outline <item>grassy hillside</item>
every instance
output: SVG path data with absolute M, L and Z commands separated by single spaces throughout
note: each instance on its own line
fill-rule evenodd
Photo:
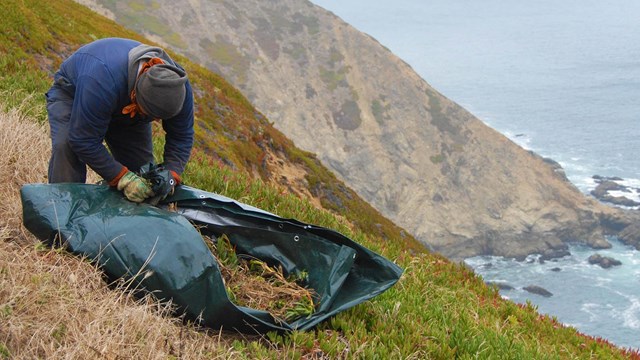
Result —
M 436 255 L 422 251 L 418 243 L 372 209 L 324 169 L 312 155 L 299 150 L 252 107 L 242 95 L 217 76 L 181 58 L 194 85 L 197 105 L 197 145 L 185 174 L 186 181 L 193 186 L 216 192 L 281 215 L 336 229 L 400 264 L 406 271 L 400 282 L 387 292 L 324 323 L 313 332 L 295 332 L 287 336 L 268 334 L 261 336 L 238 335 L 203 329 L 167 315 L 169 311 L 149 298 L 135 300 L 122 289 L 104 284 L 98 270 L 88 263 L 57 250 L 45 249 L 20 227 L 19 187 L 25 183 L 45 181 L 48 144 L 42 93 L 48 88 L 53 72 L 67 55 L 86 41 L 111 36 L 144 39 L 70 1 L 3 0 L 0 4 L 3 19 L 0 24 L 0 193 L 4 201 L 0 205 L 0 358 L 9 358 L 301 358 L 482 358 L 549 359 L 558 358 L 640 358 L 640 354 L 623 350 L 559 324 L 555 319 L 539 315 L 532 305 L 521 306 L 501 299 L 496 288 L 489 288 L 468 269 Z M 275 153 L 279 161 L 305 168 L 307 189 L 325 209 L 317 208 L 311 200 L 294 195 L 296 185 L 272 181 L 280 175 L 264 160 Z

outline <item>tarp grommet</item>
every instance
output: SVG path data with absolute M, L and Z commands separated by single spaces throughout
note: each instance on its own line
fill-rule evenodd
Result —
M 300 240 L 300 237 L 297 235 L 294 236 L 294 241 L 296 241 L 296 242 Z

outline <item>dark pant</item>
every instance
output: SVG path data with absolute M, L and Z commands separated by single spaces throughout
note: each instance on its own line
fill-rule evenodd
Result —
M 74 153 L 69 144 L 69 126 L 73 104 L 73 98 L 68 91 L 64 89 L 64 84 L 60 85 L 57 81 L 46 94 L 48 117 L 51 131 L 52 151 L 48 172 L 48 183 L 60 183 L 65 182 L 84 183 L 86 179 L 86 164 Z M 134 125 L 112 122 L 108 129 L 104 139 L 114 159 L 133 171 L 137 171 L 141 166 L 154 160 L 152 140 L 151 124 L 141 122 Z

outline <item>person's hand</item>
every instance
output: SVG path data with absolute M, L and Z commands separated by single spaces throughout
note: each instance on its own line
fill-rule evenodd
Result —
M 133 202 L 139 203 L 150 197 L 154 195 L 153 189 L 149 186 L 148 181 L 130 171 L 129 171 L 118 181 L 117 188 L 118 190 L 123 192 L 127 199 Z

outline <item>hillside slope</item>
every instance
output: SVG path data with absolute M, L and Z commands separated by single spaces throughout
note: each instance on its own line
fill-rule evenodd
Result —
M 96 267 L 59 249 L 46 249 L 21 227 L 20 185 L 45 180 L 49 143 L 46 132 L 43 93 L 52 81 L 50 72 L 65 54 L 93 39 L 111 36 L 142 38 L 70 1 L 5 0 L 0 3 L 0 106 L 0 217 L 0 359 L 64 358 L 75 359 L 105 358 L 110 359 L 217 359 L 380 358 L 387 359 L 516 358 L 520 359 L 595 358 L 617 359 L 639 358 L 638 352 L 619 349 L 603 340 L 585 336 L 547 316 L 540 316 L 532 305 L 517 305 L 501 298 L 497 289 L 488 287 L 468 269 L 434 254 L 411 251 L 410 237 L 386 227 L 382 219 L 364 211 L 350 223 L 343 217 L 316 207 L 307 199 L 288 194 L 282 186 L 263 182 L 255 176 L 270 173 L 247 152 L 249 144 L 241 139 L 226 140 L 227 153 L 211 151 L 213 141 L 226 141 L 213 132 L 209 138 L 202 134 L 184 177 L 191 185 L 228 196 L 280 215 L 335 229 L 398 263 L 406 270 L 399 283 L 388 291 L 319 325 L 316 331 L 252 336 L 201 328 L 173 316 L 169 307 L 148 297 L 137 299 L 121 285 L 105 283 Z M 181 58 L 198 91 L 200 125 L 226 126 L 244 136 L 248 128 L 262 128 L 274 143 L 278 139 L 247 101 L 222 79 Z M 284 141 L 281 150 L 305 159 Z M 299 163 L 319 171 L 321 167 L 308 159 Z M 330 179 L 328 175 L 318 172 L 316 176 Z M 366 221 L 361 218 L 369 215 L 375 218 Z
M 211 165 L 227 166 L 280 187 L 284 193 L 291 193 L 311 201 L 318 206 L 334 211 L 373 235 L 400 239 L 409 247 L 420 252 L 425 248 L 402 229 L 383 216 L 325 168 L 313 154 L 300 150 L 287 138 L 237 90 L 222 78 L 189 61 L 178 56 L 178 60 L 185 65 L 193 84 L 196 106 L 196 144 L 194 152 L 195 157 L 208 156 L 217 161 Z M 62 61 L 82 44 L 98 38 L 98 31 L 83 34 L 71 31 L 63 34 L 53 26 L 64 26 L 64 18 L 52 20 L 53 24 L 13 24 L 13 19 L 7 19 L 6 25 L 10 30 L 3 35 L 25 49 L 0 49 L 9 54 L 0 64 L 6 68 L 5 74 L 0 74 L 0 91 L 18 82 L 26 81 L 28 91 L 44 92 L 50 84 L 50 80 Z M 21 78 L 15 71 L 29 66 L 39 69 L 37 73 L 30 74 L 28 79 Z M 133 32 L 125 32 L 126 36 L 147 41 Z M 20 101 L 20 97 L 10 96 L 8 102 Z M 52 32 L 45 35 L 39 35 L 43 30 Z M 87 14 L 93 14 L 87 8 Z M 36 103 L 41 107 L 43 103 Z
M 171 0 L 138 1 L 78 0 L 115 20 L 160 42 L 223 75 L 237 87 L 289 137 L 300 147 L 317 154 L 319 159 L 373 206 L 434 250 L 456 259 L 481 254 L 516 256 L 538 253 L 554 256 L 565 254 L 566 242 L 580 242 L 595 247 L 609 247 L 603 235 L 616 233 L 634 221 L 580 193 L 566 178 L 557 165 L 521 148 L 436 91 L 407 65 L 376 41 L 306 0 L 279 0 L 275 1 L 243 0 L 231 1 Z

